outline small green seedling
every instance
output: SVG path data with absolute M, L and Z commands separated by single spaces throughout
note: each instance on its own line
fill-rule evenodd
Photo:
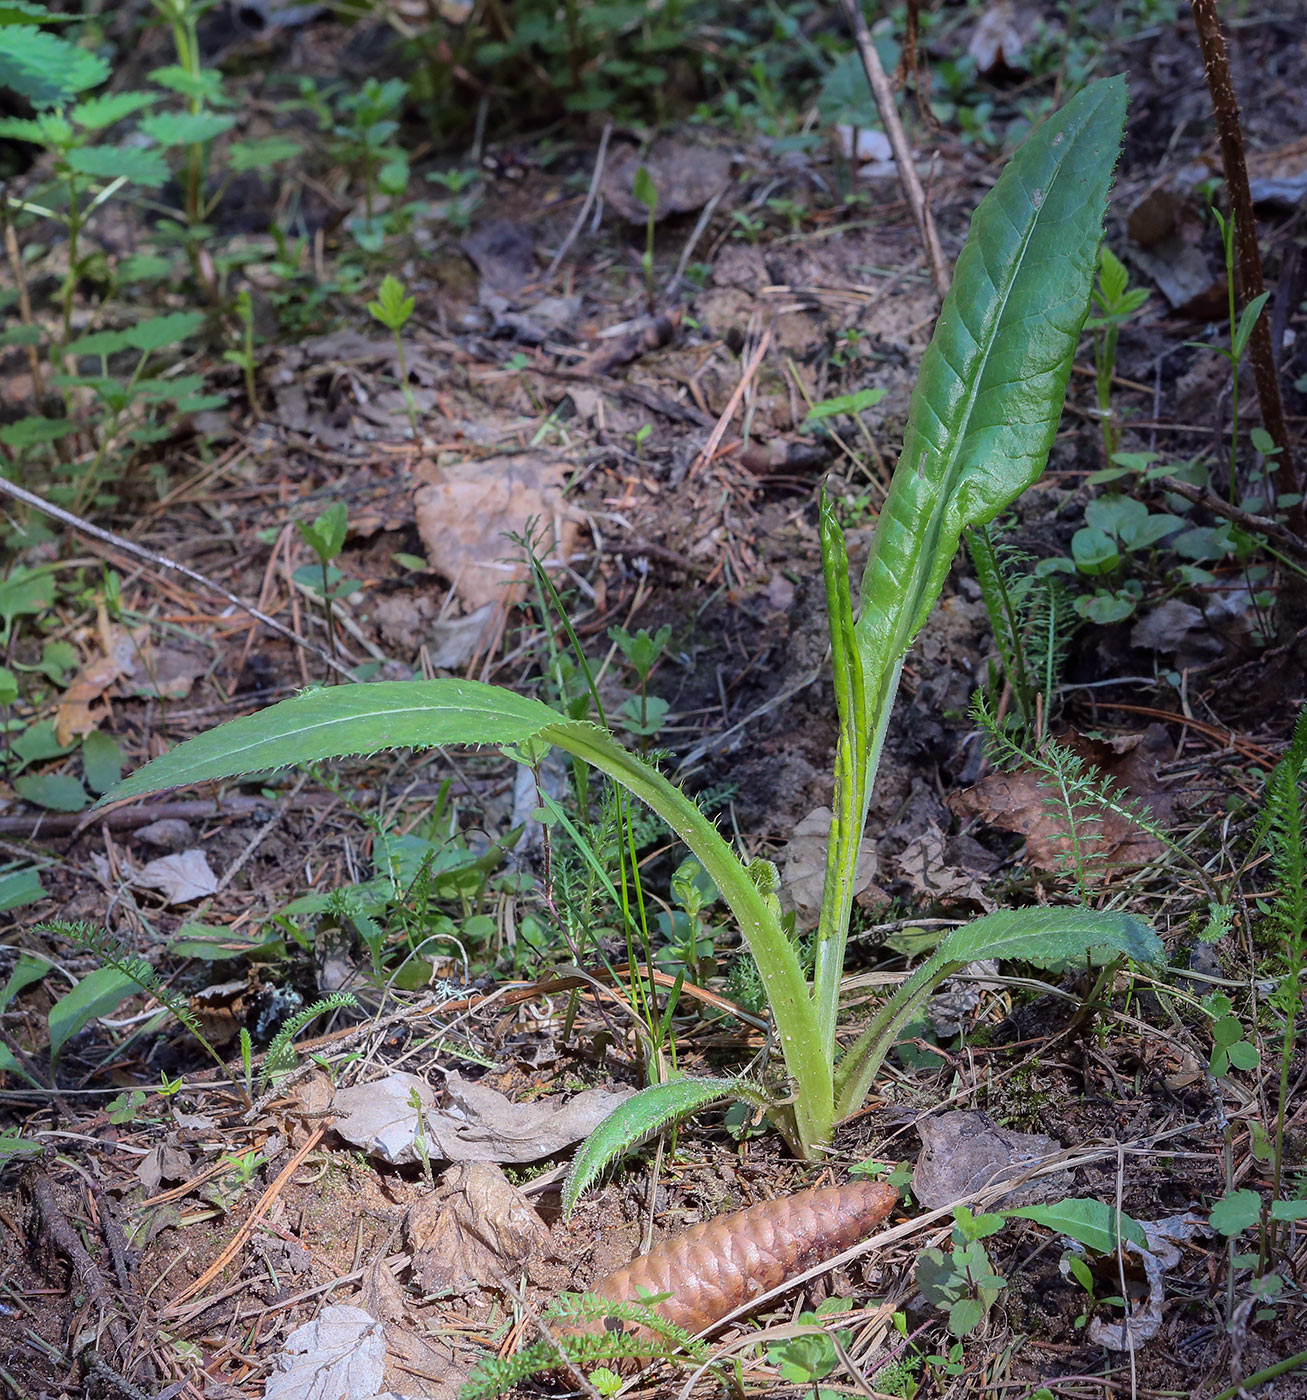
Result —
M 259 408 L 255 373 L 258 366 L 254 351 L 254 318 L 252 298 L 248 289 L 242 288 L 237 294 L 234 310 L 241 327 L 242 342 L 239 349 L 228 349 L 223 356 L 224 361 L 235 365 L 242 370 L 250 412 L 257 415 Z
M 642 164 L 635 174 L 632 191 L 636 199 L 646 207 L 646 239 L 642 265 L 648 296 L 653 299 L 653 270 L 654 236 L 658 202 L 658 194 L 656 185 L 647 167 Z
M 1075 1279 L 1088 1296 L 1084 1309 L 1074 1320 L 1074 1325 L 1077 1330 L 1084 1328 L 1100 1303 L 1109 1306 L 1125 1307 L 1125 1301 L 1121 1296 L 1097 1297 L 1095 1277 L 1092 1269 L 1083 1255 L 1071 1249 L 1063 1254 L 1061 1262 L 1065 1272 Z
M 1245 1036 L 1243 1024 L 1233 1012 L 1232 1002 L 1226 994 L 1216 991 L 1204 999 L 1203 1007 L 1213 1019 L 1212 1031 L 1213 1047 L 1209 1062 L 1209 1071 L 1214 1077 L 1223 1078 L 1233 1070 L 1250 1071 L 1256 1068 L 1260 1062 L 1260 1052 Z
M 806 1311 L 800 1314 L 798 1325 L 811 1329 L 792 1337 L 768 1344 L 766 1349 L 767 1359 L 777 1366 L 783 1379 L 801 1386 L 810 1386 L 814 1400 L 822 1400 L 818 1383 L 833 1373 L 841 1364 L 839 1348 L 848 1348 L 853 1334 L 845 1328 L 838 1331 L 838 1341 L 821 1325 L 826 1319 L 850 1309 L 849 1300 L 832 1298 L 823 1301 L 815 1311 Z
M 1204 342 L 1185 342 L 1191 347 L 1210 350 L 1228 361 L 1231 367 L 1231 428 L 1229 474 L 1229 499 L 1233 504 L 1238 494 L 1238 461 L 1240 390 L 1240 367 L 1257 321 L 1269 298 L 1269 292 L 1262 292 L 1247 303 L 1241 313 L 1237 312 L 1235 293 L 1237 283 L 1236 270 L 1235 224 L 1233 216 L 1227 221 L 1213 205 L 1210 211 L 1220 230 L 1225 261 L 1228 303 L 1227 312 L 1230 343 L 1228 347 Z
M 1111 408 L 1111 384 L 1115 372 L 1119 331 L 1148 300 L 1148 289 L 1130 287 L 1128 270 L 1104 243 L 1101 249 L 1099 273 L 1092 297 L 1095 312 L 1086 323 L 1086 329 L 1093 333 L 1094 341 L 1097 404 L 1105 461 L 1110 462 L 1120 445 L 1121 428 Z
M 672 633 L 670 624 L 665 624 L 653 635 L 643 628 L 633 635 L 619 627 L 610 627 L 608 634 L 637 675 L 639 693 L 626 701 L 619 712 L 621 722 L 626 729 L 641 740 L 642 749 L 647 749 L 649 739 L 660 731 L 665 721 L 669 706 L 668 701 L 648 693 L 648 684 L 651 673 L 665 650 Z
M 958 1338 L 967 1336 L 979 1326 L 1007 1284 L 1003 1278 L 995 1274 L 987 1252 L 981 1241 L 1004 1227 L 1005 1217 L 1000 1214 L 973 1215 L 965 1206 L 955 1208 L 955 1223 L 952 1231 L 953 1249 L 948 1253 L 934 1247 L 923 1250 L 917 1260 L 916 1281 L 926 1299 L 948 1315 L 948 1329 Z
M 399 116 L 410 89 L 408 82 L 396 77 L 383 82 L 369 76 L 361 86 L 339 98 L 334 114 L 318 94 L 312 79 L 302 79 L 301 94 L 316 112 L 320 123 L 333 131 L 336 157 L 347 167 L 357 172 L 363 180 L 365 218 L 352 220 L 348 225 L 364 252 L 379 253 L 386 230 L 376 211 L 376 194 L 397 197 L 405 192 L 409 178 L 408 156 L 393 140 L 399 130 Z
M 415 309 L 415 298 L 406 295 L 403 284 L 391 274 L 386 274 L 380 286 L 377 298 L 367 305 L 371 315 L 394 334 L 401 387 L 404 397 L 414 441 L 418 439 L 419 433 L 415 401 L 409 381 L 402 332 Z
M 318 595 L 322 602 L 329 643 L 334 654 L 338 651 L 333 607 L 336 602 L 357 591 L 363 586 L 360 580 L 349 578 L 331 564 L 344 547 L 348 532 L 348 507 L 342 502 L 333 502 L 313 522 L 296 521 L 296 527 L 302 539 L 313 551 L 317 558 L 317 566 L 307 565 L 295 571 L 294 582 Z

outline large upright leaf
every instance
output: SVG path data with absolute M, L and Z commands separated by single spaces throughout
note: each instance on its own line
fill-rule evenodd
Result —
M 1029 138 L 977 209 L 912 397 L 903 451 L 880 516 L 863 580 L 858 635 L 868 689 L 869 731 L 875 736 L 883 725 L 897 685 L 898 665 L 938 596 L 965 528 L 991 520 L 1041 474 L 1057 427 L 1077 341 L 1088 311 L 1106 203 L 1127 105 L 1125 80 L 1117 77 L 1092 84 Z

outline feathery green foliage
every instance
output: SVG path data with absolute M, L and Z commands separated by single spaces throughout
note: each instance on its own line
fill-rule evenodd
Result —
M 1051 738 L 1037 748 L 1023 744 L 1003 729 L 984 694 L 978 691 L 973 699 L 970 716 L 986 734 L 988 755 L 995 766 L 1007 772 L 1024 765 L 1040 772 L 1048 782 L 1044 802 L 1070 846 L 1065 861 L 1082 901 L 1087 901 L 1089 889 L 1101 869 L 1104 852 L 1094 852 L 1090 846 L 1107 812 L 1125 819 L 1163 844 L 1167 850 L 1194 870 L 1205 886 L 1211 887 L 1203 868 L 1140 803 L 1103 773 L 1094 771 L 1086 760 Z
M 1280 1076 L 1273 1155 L 1274 1192 L 1279 1195 L 1283 1167 L 1285 1126 L 1290 1094 L 1290 1071 L 1297 1040 L 1297 1019 L 1302 1011 L 1304 963 L 1307 958 L 1307 853 L 1304 849 L 1304 813 L 1302 785 L 1307 768 L 1307 705 L 1298 716 L 1289 747 L 1267 780 L 1263 797 L 1264 807 L 1255 831 L 1249 858 L 1264 846 L 1269 850 L 1276 883 L 1275 893 L 1260 903 L 1279 939 L 1275 986 L 1268 1000 L 1283 1019 L 1280 1040 Z
M 269 1083 L 293 1067 L 296 1059 L 292 1042 L 302 1029 L 319 1016 L 338 1010 L 358 1007 L 357 1001 L 351 993 L 338 991 L 331 993 L 288 1017 L 271 1040 L 265 1054 L 260 1076 L 261 1083 Z
M 1032 558 L 985 525 L 966 533 L 965 539 L 999 653 L 1003 675 L 1009 683 L 1024 732 L 1037 741 L 1042 737 L 1052 702 L 1053 692 L 1061 675 L 1071 637 L 1079 624 L 1062 581 L 1052 574 L 1036 575 Z
M 705 1344 L 695 1341 L 685 1329 L 663 1317 L 648 1303 L 606 1300 L 593 1294 L 563 1294 L 551 1302 L 541 1314 L 544 1323 L 567 1328 L 612 1318 L 647 1328 L 655 1337 L 603 1330 L 558 1338 L 558 1345 L 542 1340 L 523 1348 L 507 1358 L 484 1358 L 471 1373 L 459 1392 L 459 1400 L 480 1400 L 503 1393 L 528 1378 L 559 1369 L 564 1353 L 573 1366 L 586 1367 L 614 1360 L 636 1359 L 648 1362 L 658 1360 L 703 1362 L 708 1352 Z
M 146 960 L 129 952 L 114 934 L 87 921 L 52 920 L 37 926 L 33 931 L 37 934 L 50 934 L 64 939 L 96 957 L 102 965 L 113 968 L 156 999 L 190 1032 L 221 1071 L 226 1074 L 226 1063 L 213 1045 L 204 1034 L 200 1022 L 185 1000 L 166 984 L 153 966 Z

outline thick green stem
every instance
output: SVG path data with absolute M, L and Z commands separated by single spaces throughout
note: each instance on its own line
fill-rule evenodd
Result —
M 537 739 L 553 744 L 608 774 L 654 810 L 689 847 L 714 882 L 737 920 L 762 977 L 787 1069 L 795 1082 L 792 1146 L 807 1159 L 820 1155 L 829 1143 L 834 1119 L 833 1046 L 825 1043 L 795 946 L 782 927 L 778 905 L 759 890 L 742 861 L 701 810 L 675 786 L 597 727 L 562 724 L 542 729 Z
M 813 992 L 819 1026 L 827 1052 L 833 1060 L 838 1013 L 838 1005 L 859 854 L 873 774 L 867 773 L 867 710 L 861 659 L 857 646 L 848 575 L 848 561 L 843 534 L 831 504 L 823 493 L 820 508 L 820 528 L 835 695 L 840 726 L 822 902 L 814 954 Z

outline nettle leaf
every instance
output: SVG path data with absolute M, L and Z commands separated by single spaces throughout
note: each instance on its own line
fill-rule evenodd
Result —
M 68 115 L 76 125 L 93 130 L 104 129 L 159 101 L 158 94 L 147 92 L 134 91 L 105 94 L 83 100 L 75 105 Z
M 42 145 L 47 143 L 47 130 L 41 121 L 28 118 L 0 118 L 0 137 Z
M 222 75 L 218 70 L 207 68 L 194 72 L 179 65 L 165 65 L 150 72 L 149 76 L 152 81 L 187 98 L 212 103 L 222 98 Z
M 40 326 L 19 324 L 10 327 L 0 335 L 0 346 L 9 347 L 41 345 L 45 339 L 45 332 Z
M 0 26 L 8 26 L 32 22 L 37 24 L 64 23 L 72 19 L 71 15 L 52 15 L 45 6 L 26 0 L 4 0 L 0 5 Z
M 169 167 L 161 152 L 154 149 L 104 145 L 77 147 L 67 152 L 65 157 L 70 168 L 80 174 L 108 180 L 123 178 L 149 188 L 160 188 L 166 183 L 170 175 Z
M 143 352 L 157 351 L 182 341 L 193 335 L 205 324 L 204 312 L 177 312 L 145 320 L 123 332 L 128 345 Z
M 1113 308 L 1125 292 L 1128 282 L 1128 271 L 1110 248 L 1104 245 L 1101 251 L 1100 283 L 1102 291 L 1102 298 L 1107 310 Z
M 201 144 L 214 139 L 232 128 L 237 120 L 235 115 L 210 112 L 192 113 L 156 113 L 142 120 L 139 127 L 145 134 L 162 146 Z
M 54 419 L 37 416 L 28 416 L 0 428 L 0 443 L 12 448 L 18 449 L 56 441 L 79 430 L 80 424 L 67 418 Z
M 227 160 L 231 170 L 235 173 L 263 170 L 300 156 L 303 148 L 300 143 L 285 137 L 270 137 L 233 143 L 227 151 Z
M 129 347 L 129 342 L 124 331 L 115 330 L 93 332 L 70 342 L 67 347 L 67 353 L 74 356 L 90 355 L 103 357 L 121 352 Z
M 1029 138 L 978 208 L 913 393 L 902 455 L 879 519 L 863 581 L 858 636 L 867 678 L 887 677 L 873 703 L 875 734 L 897 687 L 897 665 L 932 610 L 965 528 L 990 522 L 1042 474 L 1056 430 L 1099 259 L 1103 216 L 1125 115 L 1126 81 L 1119 76 L 1092 84 Z
M 0 88 L 9 87 L 37 108 L 55 106 L 106 80 L 110 70 L 105 58 L 55 35 L 26 24 L 7 24 L 0 50 Z
M 728 1099 L 746 1102 L 763 1109 L 768 1105 L 767 1097 L 755 1084 L 736 1078 L 679 1078 L 645 1088 L 626 1100 L 595 1129 L 577 1151 L 562 1190 L 564 1217 L 569 1216 L 580 1196 L 611 1161 L 663 1129 L 713 1103 Z
M 1118 1238 L 1123 1238 L 1143 1248 L 1148 1248 L 1148 1238 L 1139 1223 L 1127 1214 L 1120 1214 L 1120 1237 L 1117 1228 L 1118 1214 L 1114 1206 L 1090 1198 L 1072 1198 L 1048 1205 L 1040 1205 L 1004 1211 L 1007 1216 L 1029 1219 L 1076 1241 L 1098 1254 L 1111 1254 L 1117 1247 Z

